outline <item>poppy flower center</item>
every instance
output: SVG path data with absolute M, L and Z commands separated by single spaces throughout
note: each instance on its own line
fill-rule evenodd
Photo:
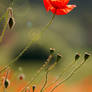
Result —
M 54 8 L 58 9 L 65 8 L 65 7 L 68 3 L 69 0 L 50 0 L 50 2 Z

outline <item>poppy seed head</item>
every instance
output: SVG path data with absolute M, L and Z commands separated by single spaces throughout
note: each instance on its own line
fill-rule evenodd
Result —
M 50 54 L 53 54 L 55 50 L 55 48 L 50 48 Z
M 75 56 L 75 61 L 76 61 L 80 58 L 80 54 L 78 53 L 76 53 Z
M 61 60 L 62 56 L 61 54 L 57 54 L 57 62 Z
M 86 52 L 85 51 L 84 58 L 85 62 L 90 56 L 92 54 L 90 54 Z

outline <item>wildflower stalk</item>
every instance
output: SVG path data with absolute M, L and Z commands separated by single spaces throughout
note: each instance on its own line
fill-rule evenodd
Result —
M 45 87 L 47 83 L 48 79 L 48 75 L 49 71 L 47 71 L 46 74 L 45 82 L 43 86 L 40 91 L 41 92 L 43 92 L 43 90 Z
M 4 68 L 0 70 L 0 73 L 7 69 L 7 68 L 17 61 L 20 57 L 21 56 L 22 56 L 27 49 L 31 46 L 34 41 L 35 40 L 32 41 L 26 45 L 26 46 L 22 51 L 16 58 L 11 61 L 11 63 L 10 63 L 4 67 Z M 54 13 L 51 19 L 47 25 L 42 29 L 40 33 L 42 34 L 52 23 L 54 18 L 55 18 L 55 14 Z
M 44 63 L 41 67 L 33 77 L 22 90 L 21 92 L 23 92 L 25 88 L 29 86 L 29 84 L 30 86 L 33 81 L 34 81 L 44 68 L 46 68 L 46 67 L 49 63 L 51 60 L 53 56 L 53 54 L 50 54 L 46 62 L 45 61 L 45 65 Z
M 41 32 L 43 32 L 48 29 L 48 27 L 52 24 L 55 17 L 55 14 L 53 14 L 50 21 L 48 23 L 42 30 Z
M 45 89 L 57 82 L 61 77 L 62 76 L 66 73 L 69 68 L 73 66 L 80 57 L 80 56 L 77 52 L 75 55 L 75 60 L 65 68 L 64 68 L 63 72 L 59 75 L 57 79 L 48 85 Z
M 59 54 L 57 54 L 57 60 L 54 62 L 55 63 L 50 66 L 46 68 L 48 69 L 45 70 L 47 70 L 46 75 L 46 81 L 40 92 L 43 92 L 45 89 L 46 83 L 47 85 L 48 74 L 58 63 L 61 59 L 61 55 Z
M 83 66 L 85 62 L 85 60 L 81 62 L 81 64 L 74 69 L 73 70 L 69 75 L 56 85 L 50 92 L 53 92 L 56 88 L 69 79 L 73 76 L 73 73 L 74 75 L 76 71 L 80 68 L 81 68 L 82 64 Z
M 5 23 L 2 33 L 0 37 L 0 44 L 3 40 L 3 36 L 4 37 L 7 26 L 8 18 L 8 12 L 7 10 L 4 16 L 2 16 L 2 18 L 0 20 L 4 17 L 5 17 Z
M 63 71 L 63 73 L 59 75 L 57 79 L 48 85 L 45 89 L 57 82 L 61 77 L 67 70 L 67 69 L 71 67 L 76 63 L 74 62 L 73 62 L 69 65 L 67 66 L 69 67 L 66 67 Z
M 20 57 L 21 56 L 23 55 L 25 51 L 29 48 L 32 43 L 32 42 L 28 44 L 17 57 L 10 62 L 12 63 L 10 63 L 0 70 L 0 73 L 7 69 L 7 68 L 17 61 Z

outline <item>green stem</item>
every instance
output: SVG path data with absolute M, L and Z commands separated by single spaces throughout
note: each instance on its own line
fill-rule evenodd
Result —
M 27 49 L 32 45 L 33 41 L 30 41 L 32 42 L 27 44 L 27 45 L 23 50 L 15 59 L 11 61 L 11 63 L 7 65 L 2 69 L 1 68 L 0 73 L 7 69 L 7 68 L 17 61 L 20 57 L 21 56 L 22 56 Z M 43 32 L 52 24 L 53 20 L 55 17 L 55 15 L 53 15 L 51 19 L 47 25 L 43 28 L 41 32 Z
M 59 80 L 64 73 L 66 73 L 68 68 L 72 67 L 75 63 L 74 61 L 69 65 L 67 66 L 69 67 L 66 67 L 56 80 L 49 84 L 45 89 L 54 84 Z
M 51 19 L 47 25 L 43 28 L 41 32 L 43 32 L 48 29 L 48 27 L 52 24 L 55 17 L 55 14 L 53 14 Z
M 51 60 L 53 55 L 51 54 L 48 58 L 46 62 L 45 61 L 45 65 L 44 63 L 41 67 L 33 77 L 22 90 L 21 92 L 23 92 L 25 88 L 32 84 L 32 83 L 39 75 L 42 71 L 48 64 Z
M 74 69 L 73 70 L 70 74 L 59 83 L 49 92 L 52 92 L 59 86 L 66 81 L 71 78 L 76 71 L 86 62 L 84 60 L 81 64 Z
M 46 79 L 44 84 L 41 90 L 39 91 L 42 92 L 43 92 L 43 90 L 45 87 L 47 83 L 48 79 L 48 75 L 49 71 L 47 71 L 46 74 Z
M 0 37 L 0 44 L 3 40 L 3 38 L 5 34 L 7 26 L 8 16 L 8 12 L 6 12 L 5 16 L 4 16 L 1 18 L 5 17 L 5 23 L 2 33 Z

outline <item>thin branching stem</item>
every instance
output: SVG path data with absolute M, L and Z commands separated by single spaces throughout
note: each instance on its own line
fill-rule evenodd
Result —
M 73 71 L 65 78 L 54 87 L 50 92 L 52 92 L 59 86 L 66 81 L 71 78 L 76 71 L 86 62 L 84 61 L 82 61 L 82 63 L 80 65 L 73 69 Z
M 65 71 L 69 70 L 67 69 L 71 67 L 75 64 L 74 60 L 72 63 L 67 66 L 69 67 L 64 68 L 63 72 L 59 75 L 57 79 L 48 85 L 45 89 L 56 83 L 61 77 L 61 76 L 65 75 L 63 74 L 67 72 Z
M 53 54 L 49 55 L 49 56 L 46 62 L 45 61 L 45 65 L 44 63 L 41 67 L 33 77 L 22 90 L 21 92 L 23 92 L 27 86 L 28 88 L 29 84 L 30 86 L 32 82 L 38 77 L 42 70 L 44 70 L 51 60 L 53 56 Z
M 34 40 L 29 43 L 27 45 L 17 57 L 10 62 L 12 63 L 10 63 L 4 67 L 4 68 L 0 70 L 0 73 L 7 69 L 7 68 L 17 61 L 20 57 L 21 56 L 22 56 L 27 49 L 31 46 L 34 41 Z M 41 30 L 41 34 L 42 33 L 47 29 L 48 29 L 48 27 L 52 24 L 53 20 L 55 17 L 54 13 L 51 19 L 47 25 Z

